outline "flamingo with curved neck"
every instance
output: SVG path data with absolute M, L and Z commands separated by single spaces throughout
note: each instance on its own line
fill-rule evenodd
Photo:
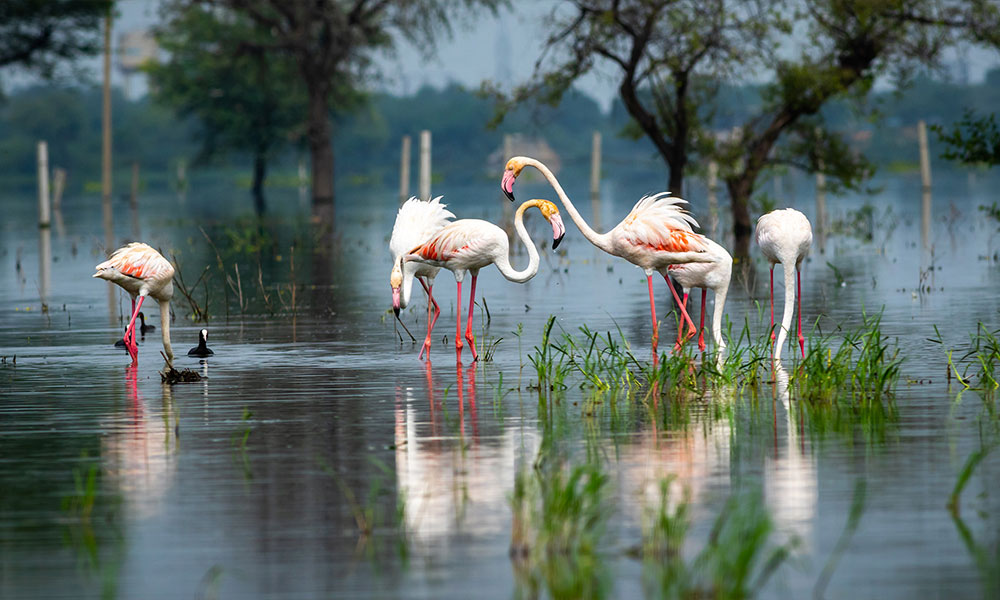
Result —
M 523 203 L 517 210 L 514 221 L 515 229 L 518 237 L 528 250 L 529 262 L 526 268 L 517 271 L 510 263 L 508 238 L 503 229 L 489 222 L 477 219 L 464 219 L 451 222 L 427 241 L 413 249 L 400 259 L 400 268 L 411 261 L 452 270 L 457 284 L 457 319 L 455 345 L 459 357 L 463 347 L 461 289 L 466 272 L 472 274 L 472 280 L 467 324 L 464 336 L 469 344 L 474 360 L 478 360 L 472 328 L 474 301 L 477 278 L 480 269 L 493 263 L 507 280 L 517 283 L 523 283 L 535 276 L 539 267 L 539 255 L 523 223 L 524 212 L 529 208 L 537 207 L 553 228 L 553 250 L 557 247 L 565 234 L 565 229 L 557 207 L 551 201 L 535 199 Z
M 785 300 L 782 319 L 776 343 L 772 349 L 772 358 L 777 358 L 780 362 L 781 350 L 790 329 L 796 302 L 798 297 L 798 341 L 802 357 L 804 359 L 804 337 L 801 324 L 801 288 L 800 265 L 810 250 L 813 235 L 810 222 L 802 213 L 794 209 L 789 208 L 775 210 L 760 217 L 756 225 L 755 240 L 770 263 L 770 290 L 771 340 L 775 341 L 774 324 L 774 306 L 773 273 L 774 266 L 778 263 L 783 265 L 785 284 Z
M 617 226 L 603 234 L 594 231 L 579 213 L 550 169 L 537 159 L 518 155 L 507 162 L 500 187 L 510 200 L 514 201 L 513 184 L 525 166 L 531 166 L 538 170 L 552 186 L 570 217 L 588 241 L 605 252 L 625 259 L 643 269 L 647 277 L 651 314 L 653 326 L 652 349 L 656 354 L 658 343 L 658 327 L 652 283 L 652 273 L 662 271 L 675 264 L 716 262 L 708 253 L 704 237 L 693 232 L 692 225 L 698 226 L 693 217 L 679 206 L 687 201 L 664 193 L 644 196 Z M 693 325 L 676 291 L 670 286 L 674 299 L 680 308 L 682 319 Z

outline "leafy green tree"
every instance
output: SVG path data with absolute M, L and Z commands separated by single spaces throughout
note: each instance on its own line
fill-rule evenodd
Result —
M 1000 130 L 997 125 L 995 114 L 981 115 L 971 110 L 966 110 L 961 119 L 947 128 L 935 125 L 931 127 L 947 146 L 942 155 L 946 159 L 958 161 L 965 164 L 984 163 L 991 166 L 1000 165 Z
M 997 35 L 1000 14 L 995 3 L 984 0 L 790 0 L 786 2 L 740 2 L 725 0 L 574 0 L 572 14 L 559 13 L 531 81 L 502 99 L 500 113 L 521 100 L 532 97 L 554 102 L 581 76 L 599 65 L 616 73 L 619 95 L 634 123 L 630 129 L 650 139 L 668 167 L 671 192 L 681 193 L 684 171 L 692 158 L 717 159 L 731 199 L 736 257 L 747 257 L 752 227 L 749 204 L 759 178 L 770 168 L 789 166 L 826 173 L 832 183 L 856 188 L 873 172 L 866 158 L 851 151 L 842 134 L 825 126 L 822 110 L 830 101 L 866 98 L 878 76 L 887 75 L 905 82 L 919 66 L 934 65 L 942 50 L 962 37 L 980 42 Z M 722 81 L 761 80 L 759 99 L 746 118 L 729 130 L 711 130 Z
M 0 68 L 15 66 L 49 77 L 61 61 L 73 59 L 82 55 L 95 54 L 101 49 L 101 22 L 113 4 L 112 0 L 4 0 L 0 5 Z
M 449 32 L 458 7 L 484 7 L 492 11 L 505 0 L 187 0 L 217 9 L 232 10 L 249 18 L 271 35 L 268 39 L 253 38 L 245 40 L 243 46 L 287 55 L 297 65 L 299 81 L 306 93 L 305 130 L 312 163 L 312 184 L 314 211 L 325 220 L 332 220 L 333 182 L 334 164 L 330 108 L 344 98 L 352 98 L 372 71 L 372 55 L 377 50 L 393 50 L 396 36 L 406 35 L 411 42 L 429 51 L 434 48 L 436 31 Z
M 303 89 L 295 75 L 296 67 L 287 54 L 265 52 L 262 46 L 270 37 L 269 32 L 240 13 L 223 13 L 202 5 L 178 2 L 165 7 L 166 24 L 157 30 L 158 43 L 170 54 L 167 61 L 146 66 L 153 97 L 161 104 L 174 107 L 180 115 L 195 117 L 202 127 L 199 136 L 202 142 L 199 161 L 207 161 L 225 152 L 248 152 L 254 158 L 252 191 L 256 210 L 260 215 L 265 209 L 264 189 L 268 161 L 290 141 L 300 135 L 305 96 Z

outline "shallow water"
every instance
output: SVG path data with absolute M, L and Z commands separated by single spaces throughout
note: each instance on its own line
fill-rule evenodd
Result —
M 977 597 L 996 575 L 998 453 L 980 462 L 963 493 L 959 521 L 945 507 L 966 457 L 996 440 L 997 423 L 978 396 L 946 381 L 946 349 L 963 345 L 979 323 L 997 327 L 999 268 L 991 260 L 994 228 L 975 207 L 992 201 L 990 180 L 938 176 L 931 253 L 921 246 L 918 178 L 889 179 L 876 197 L 874 241 L 833 234 L 803 269 L 804 321 L 826 332 L 858 326 L 860 311 L 883 312 L 882 330 L 897 340 L 905 360 L 893 414 L 882 426 L 843 414 L 836 423 L 777 400 L 771 386 L 709 401 L 724 407 L 720 418 L 702 401 L 693 401 L 680 420 L 653 412 L 642 397 L 598 402 L 575 385 L 541 405 L 528 358 L 549 315 L 557 315 L 557 331 L 575 332 L 579 325 L 623 335 L 640 361 L 648 362 L 650 326 L 645 281 L 641 271 L 592 249 L 571 224 L 560 253 L 551 252 L 536 214 L 528 228 L 541 241 L 542 271 L 526 285 L 509 284 L 489 268 L 478 283 L 491 315 L 477 308 L 477 336 L 500 339 L 490 362 L 456 364 L 453 347 L 455 308 L 453 278 L 443 272 L 434 288 L 443 312 L 435 330 L 432 365 L 416 359 L 418 347 L 396 333 L 389 307 L 387 241 L 397 203 L 392 191 L 351 189 L 338 200 L 334 235 L 324 237 L 309 225 L 307 204 L 294 193 L 273 192 L 260 255 L 248 245 L 256 226 L 246 217 L 250 201 L 220 182 L 198 186 L 182 200 L 168 191 L 140 199 L 139 238 L 175 253 L 189 286 L 208 265 L 207 283 L 192 294 L 201 305 L 208 293 L 210 360 L 185 357 L 203 324 L 190 321 L 190 305 L 175 293 L 172 332 L 178 365 L 208 375 L 202 382 L 162 386 L 159 331 L 144 336 L 137 369 L 113 343 L 125 325 L 117 313 L 129 300 L 90 276 L 103 255 L 96 198 L 69 198 L 51 236 L 53 263 L 46 312 L 40 311 L 39 241 L 31 192 L 0 199 L 6 213 L 0 229 L 0 452 L 0 597 L 437 597 L 562 595 L 538 568 L 509 558 L 514 481 L 540 459 L 580 466 L 593 455 L 608 479 L 606 512 L 596 568 L 578 575 L 606 597 L 661 596 L 654 566 L 630 556 L 642 539 L 642 516 L 663 477 L 676 476 L 675 489 L 690 490 L 692 524 L 683 555 L 695 557 L 731 495 L 760 493 L 776 529 L 771 546 L 795 540 L 794 552 L 760 592 L 763 597 L 801 597 L 812 592 L 844 529 L 858 481 L 865 484 L 865 508 L 826 585 L 825 596 Z M 757 263 L 755 281 L 734 281 L 726 308 L 730 321 L 760 331 L 767 299 L 766 264 Z M 457 215 L 501 221 L 506 209 L 492 180 L 441 191 Z M 599 212 L 605 228 L 656 182 L 608 182 Z M 217 270 L 217 258 L 199 228 L 213 237 L 228 272 L 238 263 L 248 307 L 242 315 Z M 425 327 L 423 294 L 416 285 L 404 322 L 419 340 Z M 662 341 L 673 328 L 666 285 L 656 281 Z M 126 203 L 118 202 L 116 241 L 125 242 L 135 233 Z M 812 191 L 801 181 L 786 199 L 812 217 Z M 993 572 L 981 570 L 962 535 L 992 551 Z M 528 180 L 517 184 L 520 198 L 552 197 L 549 187 Z M 862 201 L 831 198 L 835 220 Z M 150 322 L 159 325 L 158 308 L 146 304 Z M 291 301 L 293 243 L 296 301 Z M 933 343 L 936 324 L 945 344 Z

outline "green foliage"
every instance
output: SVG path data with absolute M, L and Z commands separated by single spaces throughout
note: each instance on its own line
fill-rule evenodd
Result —
M 297 66 L 288 54 L 264 50 L 260 45 L 269 39 L 270 31 L 237 14 L 225 13 L 198 4 L 176 3 L 166 12 L 170 19 L 157 32 L 157 41 L 170 57 L 166 62 L 149 64 L 144 68 L 150 79 L 151 94 L 158 103 L 174 108 L 180 117 L 192 117 L 200 123 L 198 138 L 201 142 L 200 160 L 206 162 L 219 154 L 230 152 L 249 152 L 263 164 L 287 143 L 301 136 L 306 104 L 304 88 L 297 76 Z M 255 180 L 255 189 L 264 184 Z
M 1000 164 L 1000 130 L 997 125 L 995 115 L 991 113 L 981 117 L 974 111 L 967 108 L 960 119 L 947 128 L 941 125 L 932 125 L 931 128 L 946 146 L 941 157 L 967 164 L 983 163 L 990 166 Z
M 966 389 L 973 389 L 982 393 L 988 401 L 995 397 L 996 390 L 1000 387 L 1000 375 L 997 371 L 1000 366 L 1000 330 L 989 331 L 981 321 L 977 326 L 976 332 L 970 335 L 970 343 L 964 348 L 962 353 L 955 358 L 952 351 L 948 352 L 950 367 L 958 380 Z M 958 372 L 961 365 L 962 371 Z
M 862 313 L 863 324 L 857 329 L 846 333 L 835 353 L 828 340 L 815 336 L 811 337 L 805 359 L 790 377 L 790 384 L 797 387 L 800 398 L 812 403 L 831 403 L 843 400 L 858 404 L 879 403 L 892 400 L 900 374 L 900 367 L 903 359 L 899 356 L 899 349 L 882 332 L 880 326 L 881 314 L 872 316 Z
M 5 0 L 0 6 L 0 68 L 14 66 L 33 71 L 45 77 L 52 77 L 60 62 L 98 53 L 102 45 L 102 23 L 114 4 L 111 0 L 65 1 L 41 0 Z

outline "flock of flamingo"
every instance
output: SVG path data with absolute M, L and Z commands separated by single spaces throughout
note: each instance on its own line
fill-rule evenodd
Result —
M 601 250 L 624 259 L 643 269 L 647 278 L 652 326 L 652 349 L 655 357 L 659 341 L 652 273 L 659 273 L 666 281 L 681 314 L 675 352 L 697 333 L 699 350 L 706 350 L 703 332 L 708 289 L 716 293 L 711 332 L 719 352 L 726 348 L 721 333 L 721 322 L 732 271 L 732 257 L 723 246 L 692 230 L 699 225 L 682 206 L 686 201 L 665 193 L 643 196 L 620 223 L 605 234 L 595 232 L 581 216 L 550 169 L 536 159 L 520 156 L 509 159 L 500 184 L 504 194 L 514 202 L 513 185 L 525 166 L 535 167 L 545 178 L 584 237 Z M 390 276 L 394 314 L 409 304 L 413 279 L 419 280 L 427 295 L 427 333 L 417 358 L 430 357 L 431 334 L 441 310 L 433 296 L 433 281 L 441 267 L 452 271 L 457 284 L 455 349 L 460 359 L 465 337 L 474 360 L 478 360 L 472 328 L 476 283 L 480 269 L 494 263 L 505 279 L 524 284 L 539 272 L 539 255 L 523 223 L 525 211 L 536 207 L 553 228 L 553 250 L 558 246 L 566 231 L 557 206 L 549 200 L 533 199 L 521 204 L 515 213 L 514 228 L 529 255 L 529 264 L 521 271 L 510 266 L 508 235 L 497 225 L 480 219 L 456 219 L 439 197 L 426 201 L 411 197 L 398 210 L 390 241 L 393 264 Z M 798 210 L 788 208 L 771 211 L 758 219 L 754 238 L 770 265 L 770 299 L 772 354 L 778 359 L 796 311 L 798 315 L 798 342 L 804 358 L 804 337 L 801 326 L 801 280 L 799 269 L 811 246 L 812 232 L 808 219 Z M 132 298 L 132 313 L 122 341 L 135 364 L 139 358 L 135 338 L 136 320 L 146 295 L 160 303 L 162 343 L 168 365 L 174 360 L 169 331 L 169 303 L 173 293 L 174 266 L 155 250 L 144 243 L 131 243 L 114 251 L 108 260 L 96 266 L 94 277 L 109 280 L 126 290 Z M 785 306 L 777 337 L 774 328 L 773 268 L 780 262 L 785 274 Z M 702 288 L 700 326 L 696 328 L 686 308 L 691 288 Z M 471 275 L 470 299 L 464 337 L 462 331 L 462 284 L 468 271 Z M 198 347 L 190 353 L 212 354 L 205 345 L 208 330 L 202 330 Z M 683 299 L 676 292 L 671 277 L 683 287 Z

